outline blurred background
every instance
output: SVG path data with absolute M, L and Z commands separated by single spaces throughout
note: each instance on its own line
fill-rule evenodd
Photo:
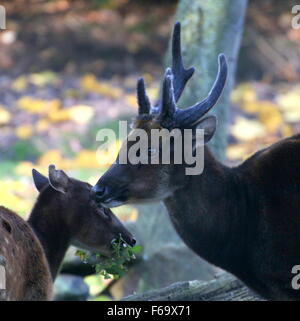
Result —
M 121 142 L 117 141 L 100 155 L 106 166 L 100 167 L 95 157 L 95 152 L 99 145 L 96 141 L 96 132 L 102 128 L 111 128 L 118 132 L 118 119 L 131 120 L 137 110 L 135 90 L 137 77 L 144 76 L 147 84 L 149 97 L 153 100 L 157 97 L 164 56 L 167 49 L 177 4 L 176 0 L 51 0 L 9 0 L 0 2 L 6 9 L 6 29 L 0 33 L 0 203 L 26 218 L 37 195 L 31 179 L 31 169 L 35 168 L 45 174 L 51 162 L 72 176 L 94 184 L 116 156 Z M 297 1 L 250 0 L 247 8 L 244 32 L 237 67 L 235 87 L 231 95 L 231 107 L 229 111 L 229 137 L 226 149 L 226 164 L 236 165 L 257 150 L 281 138 L 300 132 L 300 29 L 291 29 L 291 8 Z M 123 296 L 117 290 L 109 292 L 110 282 L 87 272 L 79 272 L 80 278 L 64 280 L 58 286 L 59 291 L 69 292 L 80 299 L 106 300 Z M 124 221 L 132 222 L 138 218 L 138 210 L 132 206 L 124 206 L 113 211 Z

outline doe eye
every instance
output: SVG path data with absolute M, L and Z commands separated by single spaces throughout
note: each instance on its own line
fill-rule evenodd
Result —
M 98 216 L 99 214 L 102 218 L 109 219 L 111 218 L 110 211 L 109 209 L 102 207 L 104 208 L 98 208 L 96 212 Z
M 104 214 L 107 218 L 111 218 L 111 213 L 109 209 L 107 208 L 103 208 L 103 212 Z

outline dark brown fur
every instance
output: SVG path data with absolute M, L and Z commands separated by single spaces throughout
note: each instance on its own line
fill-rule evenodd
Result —
M 300 264 L 300 134 L 281 141 L 255 154 L 238 167 L 229 168 L 216 161 L 206 146 L 205 149 L 205 167 L 202 175 L 186 176 L 184 172 L 186 165 L 126 165 L 114 164 L 102 177 L 96 185 L 106 186 L 108 196 L 119 204 L 163 199 L 176 230 L 189 247 L 206 260 L 234 274 L 264 297 L 275 300 L 300 300 L 300 291 L 292 289 L 291 282 L 294 275 L 291 272 L 293 266 Z
M 135 241 L 130 233 L 110 210 L 98 207 L 90 197 L 91 185 L 68 177 L 65 173 L 52 168 L 49 172 L 49 179 L 38 173 L 34 174 L 35 183 L 40 192 L 39 196 L 27 222 L 14 213 L 0 206 L 0 257 L 4 257 L 7 277 L 6 287 L 7 291 L 6 300 L 27 300 L 31 301 L 51 299 L 52 284 L 58 273 L 65 254 L 69 246 L 73 245 L 99 252 L 107 255 L 111 255 L 111 241 L 121 236 L 131 246 Z
M 160 161 L 156 164 L 144 164 L 141 160 L 134 164 L 130 162 L 123 164 L 117 160 L 99 180 L 92 190 L 96 200 L 104 206 L 111 207 L 133 202 L 141 202 L 162 200 L 167 208 L 171 219 L 178 233 L 189 247 L 206 260 L 234 274 L 264 297 L 276 300 L 300 300 L 300 290 L 292 289 L 292 268 L 300 262 L 300 134 L 281 141 L 255 154 L 239 166 L 232 168 L 227 167 L 215 160 L 208 148 L 204 146 L 204 170 L 202 174 L 191 176 L 186 175 L 187 163 L 177 164 L 164 164 Z M 143 78 L 138 81 L 137 91 L 139 115 L 133 126 L 134 130 L 145 129 L 148 134 L 148 148 L 150 130 L 158 127 L 157 121 L 163 128 L 180 130 L 193 129 L 194 150 L 196 150 L 196 129 L 202 129 L 204 133 L 203 141 L 205 145 L 213 136 L 216 128 L 216 120 L 214 116 L 204 116 L 216 103 L 225 85 L 227 73 L 227 63 L 224 53 L 218 56 L 219 65 L 217 77 L 207 97 L 194 105 L 183 110 L 177 107 L 177 103 L 187 82 L 193 74 L 193 68 L 185 69 L 182 60 L 180 38 L 180 23 L 176 23 L 174 27 L 172 46 L 172 67 L 167 69 L 164 75 L 159 103 L 152 107 L 146 93 Z M 143 158 L 152 157 L 154 152 L 158 158 L 165 146 L 162 142 L 159 147 L 141 151 Z M 172 161 L 172 151 L 179 141 L 174 141 L 170 147 Z M 129 141 L 124 145 L 128 151 L 133 143 Z

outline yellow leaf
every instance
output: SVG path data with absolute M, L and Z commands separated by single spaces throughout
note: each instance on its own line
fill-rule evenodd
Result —
M 97 80 L 95 76 L 96 75 L 90 74 L 86 74 L 80 78 L 80 87 L 85 91 L 89 92 L 93 92 L 94 89 L 97 84 Z
M 146 74 L 143 74 L 143 77 L 146 85 L 149 85 L 153 80 L 152 75 L 148 73 L 144 73 Z
M 97 150 L 96 154 L 96 158 L 98 162 L 98 167 L 99 165 L 104 166 L 108 166 L 112 164 L 115 160 L 117 156 L 121 146 L 121 142 L 120 141 L 116 141 L 110 145 L 107 150 L 101 149 L 101 148 Z
M 56 150 L 50 150 L 46 152 L 38 159 L 37 164 L 42 167 L 48 168 L 49 163 L 50 164 L 53 164 L 57 166 L 58 168 L 61 164 L 63 159 L 61 154 L 60 151 Z
M 291 127 L 289 125 L 285 124 L 284 124 L 281 129 L 281 134 L 283 138 L 285 138 L 293 135 L 293 131 Z
M 36 126 L 37 131 L 42 132 L 46 131 L 48 130 L 50 125 L 48 120 L 46 119 L 41 119 L 37 121 Z
M 45 111 L 48 115 L 49 114 L 53 112 L 55 112 L 59 110 L 61 106 L 61 101 L 58 99 L 54 99 L 52 100 L 43 102 L 45 103 Z
M 17 137 L 24 140 L 30 138 L 33 134 L 33 127 L 30 125 L 22 125 L 18 127 L 17 127 L 15 132 Z
M 247 150 L 246 146 L 242 145 L 228 145 L 226 149 L 226 157 L 230 160 L 241 160 L 244 158 L 247 151 Z
M 119 98 L 122 94 L 122 92 L 120 89 L 116 88 L 104 83 L 99 83 L 95 86 L 94 91 L 94 92 L 106 97 L 110 98 L 115 99 Z
M 24 161 L 18 164 L 15 170 L 15 173 L 20 176 L 31 176 L 32 170 L 34 168 L 36 168 L 33 163 Z
M 259 104 L 258 118 L 265 126 L 269 132 L 273 133 L 279 128 L 283 121 L 282 118 L 281 114 L 278 109 L 276 105 L 270 102 L 266 101 L 260 101 Z
M 150 87 L 147 89 L 147 93 L 150 99 L 150 100 L 154 100 L 156 99 L 158 95 L 158 90 L 159 92 L 158 88 L 154 87 Z
M 40 113 L 44 112 L 44 103 L 42 100 L 38 99 L 34 99 L 28 96 L 22 96 L 17 102 L 17 103 L 18 108 L 25 110 L 31 113 Z
M 256 113 L 258 112 L 260 108 L 259 101 L 248 101 L 241 103 L 240 108 L 241 106 L 241 109 L 249 113 Z
M 296 122 L 300 121 L 300 91 L 295 89 L 291 91 L 277 96 L 277 101 L 280 109 L 282 110 L 283 114 L 283 118 L 288 122 Z
M 39 87 L 41 87 L 47 85 L 47 84 L 51 84 L 57 80 L 57 74 L 51 71 L 43 71 L 45 72 L 35 73 L 31 74 L 29 78 L 30 82 L 35 85 Z
M 32 207 L 32 200 L 28 199 L 28 183 L 21 182 L 20 180 L 16 181 L 12 180 L 5 180 L 0 182 L 0 204 L 9 208 L 13 210 L 17 213 L 23 215 L 28 213 Z
M 27 81 L 26 77 L 22 76 L 21 76 L 17 78 L 13 81 L 13 82 L 11 86 L 13 90 L 18 91 L 16 92 L 21 92 L 26 90 L 27 86 Z
M 99 164 L 96 158 L 96 152 L 92 150 L 81 150 L 76 157 L 75 161 L 78 167 L 89 168 L 99 168 Z
M 59 110 L 53 111 L 47 115 L 50 121 L 55 123 L 64 122 L 70 120 L 70 113 L 68 109 L 63 109 Z
M 237 117 L 235 122 L 231 129 L 231 132 L 233 136 L 240 140 L 245 141 L 252 140 L 258 138 L 263 137 L 266 133 L 265 127 L 259 122 L 255 120 L 249 120 L 243 117 Z
M 11 114 L 3 107 L 0 106 L 0 125 L 4 125 L 10 122 L 11 118 Z
M 277 96 L 277 102 L 279 106 L 283 111 L 287 109 L 292 109 L 299 108 L 300 104 L 300 91 L 298 90 L 292 90 L 288 92 L 280 94 Z
M 247 83 L 237 86 L 232 92 L 231 97 L 231 101 L 234 103 L 239 103 L 252 102 L 256 100 L 256 94 L 254 90 L 252 85 L 248 83 Z
M 133 94 L 129 94 L 131 95 L 126 95 L 125 98 L 126 104 L 132 107 L 136 108 L 137 104 L 137 99 L 135 95 Z
M 86 124 L 91 120 L 95 113 L 92 107 L 84 105 L 80 105 L 76 106 L 69 108 L 69 111 L 70 119 L 78 123 L 79 124 Z
M 25 110 L 30 113 L 37 114 L 48 113 L 53 112 L 59 109 L 60 105 L 60 101 L 56 99 L 48 101 L 46 101 L 39 99 L 35 99 L 31 97 L 27 96 L 22 96 L 17 102 L 17 107 L 21 109 Z
M 96 77 L 92 74 L 87 74 L 80 78 L 80 86 L 83 90 L 84 91 L 88 93 L 95 93 L 114 99 L 118 98 L 122 95 L 122 91 L 120 89 L 112 87 L 111 85 L 102 82 L 102 83 L 98 82 Z

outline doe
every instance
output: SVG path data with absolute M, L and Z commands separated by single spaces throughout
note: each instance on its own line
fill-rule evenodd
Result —
M 130 245 L 134 245 L 135 241 L 131 234 L 109 209 L 97 206 L 95 202 L 90 197 L 91 185 L 69 177 L 62 170 L 56 170 L 54 166 L 49 165 L 49 179 L 33 169 L 33 177 L 35 185 L 40 193 L 27 222 L 13 212 L 0 206 L 0 258 L 4 260 L 6 272 L 6 300 L 23 301 L 50 300 L 52 296 L 52 285 L 58 273 L 65 254 L 69 246 L 73 245 L 86 249 L 99 252 L 109 256 L 112 252 L 111 242 L 120 237 Z

